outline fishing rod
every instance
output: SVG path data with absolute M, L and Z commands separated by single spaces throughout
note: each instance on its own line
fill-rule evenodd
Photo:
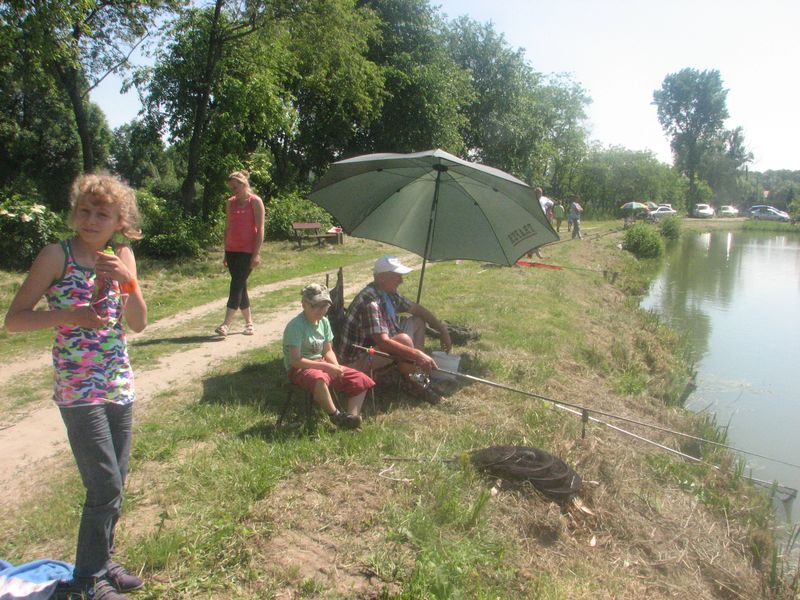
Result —
M 619 272 L 600 269 L 585 268 L 559 265 L 550 264 L 548 263 L 535 262 L 519 259 L 516 264 L 520 266 L 542 268 L 552 270 L 572 270 L 599 273 L 603 274 L 605 278 L 610 275 L 615 277 L 619 275 Z
M 561 401 L 528 391 L 515 388 L 486 379 L 436 367 L 434 370 L 464 379 L 549 402 L 557 407 L 582 417 L 583 422 L 592 421 L 639 440 L 655 446 L 674 454 L 695 462 L 707 464 L 719 470 L 717 466 L 654 441 L 591 416 L 590 412 L 606 417 L 616 419 L 633 424 L 698 441 L 744 454 L 753 456 L 799 469 L 799 465 L 741 449 L 725 444 L 627 417 L 573 403 Z M 393 355 L 377 350 L 373 347 L 354 345 L 354 347 L 372 356 L 376 355 L 396 359 Z M 771 482 L 750 477 L 742 476 L 750 480 L 763 485 L 772 486 Z M 794 496 L 798 491 L 786 486 L 777 486 Z

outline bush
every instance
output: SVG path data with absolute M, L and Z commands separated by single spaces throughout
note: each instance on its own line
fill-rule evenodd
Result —
M 174 202 L 168 202 L 146 190 L 139 189 L 137 193 L 137 201 L 142 217 L 143 238 L 135 243 L 136 252 L 148 257 L 168 259 L 197 257 L 208 248 L 219 244 L 221 237 L 221 227 L 217 221 L 204 222 L 198 217 L 186 216 Z
M 267 207 L 266 237 L 271 240 L 280 239 L 289 239 L 293 235 L 292 222 L 320 222 L 324 231 L 332 225 L 331 215 L 322 208 L 305 198 L 298 192 L 290 192 L 271 199 Z
M 67 229 L 61 217 L 43 205 L 24 199 L 19 194 L 15 194 L 0 204 L 0 267 L 21 270 L 27 270 L 41 249 L 47 244 L 55 241 L 66 233 Z
M 656 230 L 648 224 L 642 223 L 637 223 L 626 231 L 623 238 L 623 249 L 627 250 L 639 258 L 655 258 L 661 255 L 664 249 L 664 244 L 663 240 Z
M 681 222 L 679 218 L 675 216 L 669 216 L 661 220 L 659 226 L 660 232 L 663 237 L 669 240 L 676 240 L 680 237 L 681 231 Z

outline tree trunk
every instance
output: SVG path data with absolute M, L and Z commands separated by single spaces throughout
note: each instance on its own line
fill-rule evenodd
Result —
M 183 208 L 186 213 L 191 214 L 195 212 L 195 188 L 199 175 L 202 144 L 205 133 L 209 104 L 216 66 L 221 56 L 222 44 L 220 28 L 220 13 L 225 0 L 216 0 L 213 20 L 210 28 L 205 67 L 202 80 L 203 84 L 196 102 L 194 113 L 192 132 L 189 144 L 187 159 L 187 172 L 181 187 L 181 199 Z
M 58 77 L 70 100 L 82 149 L 83 172 L 88 173 L 94 171 L 95 165 L 93 151 L 93 137 L 89 122 L 83 95 L 80 89 L 80 73 L 73 67 L 63 67 L 56 64 L 56 70 Z

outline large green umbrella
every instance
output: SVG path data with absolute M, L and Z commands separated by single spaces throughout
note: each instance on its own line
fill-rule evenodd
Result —
M 512 266 L 522 255 L 542 245 L 560 239 L 549 223 L 529 186 L 511 175 L 494 168 L 465 161 L 440 149 L 412 154 L 370 154 L 336 162 L 315 185 L 310 199 L 330 212 L 349 235 L 385 242 L 421 255 L 423 260 L 417 302 L 420 298 L 426 262 L 432 260 L 471 259 Z

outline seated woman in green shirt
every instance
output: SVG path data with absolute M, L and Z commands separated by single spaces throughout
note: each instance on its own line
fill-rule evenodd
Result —
M 284 362 L 289 380 L 313 395 L 315 403 L 327 413 L 334 424 L 344 428 L 358 428 L 362 421 L 360 411 L 367 391 L 375 385 L 374 381 L 365 374 L 355 369 L 340 365 L 332 348 L 333 334 L 326 314 L 332 303 L 327 288 L 323 285 L 311 284 L 302 289 L 301 295 L 303 311 L 288 323 L 283 333 L 283 346 Z M 347 397 L 347 413 L 337 410 L 330 393 L 329 386 Z

